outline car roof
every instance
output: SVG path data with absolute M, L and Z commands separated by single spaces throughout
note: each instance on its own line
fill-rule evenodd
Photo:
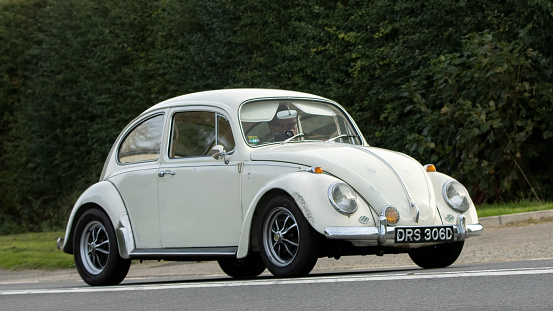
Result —
M 249 88 L 247 89 L 226 89 L 206 91 L 188 94 L 172 98 L 157 104 L 147 109 L 143 114 L 148 113 L 152 111 L 190 104 L 200 105 L 201 104 L 216 104 L 222 108 L 226 108 L 235 112 L 243 102 L 251 100 L 283 98 L 296 98 L 315 99 L 331 101 L 325 98 L 311 94 L 301 92 L 275 89 L 267 89 Z

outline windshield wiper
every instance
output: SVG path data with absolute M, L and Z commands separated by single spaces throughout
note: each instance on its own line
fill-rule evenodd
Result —
M 285 144 L 294 139 L 298 137 L 302 137 L 306 135 L 302 133 L 299 133 L 281 142 L 281 144 Z
M 352 138 L 358 137 L 357 135 L 345 134 L 341 134 L 337 136 L 327 140 L 324 142 L 333 142 L 338 139 L 347 137 Z

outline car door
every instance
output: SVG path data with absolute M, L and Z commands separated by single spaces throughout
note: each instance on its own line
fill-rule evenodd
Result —
M 172 111 L 168 148 L 158 172 L 158 193 L 160 228 L 163 248 L 201 247 L 237 246 L 242 223 L 242 211 L 240 189 L 240 173 L 238 169 L 241 158 L 235 144 L 229 120 L 221 112 L 198 110 Z M 228 163 L 220 159 L 216 161 L 211 155 L 211 149 L 216 145 L 223 145 L 231 155 L 227 156 Z

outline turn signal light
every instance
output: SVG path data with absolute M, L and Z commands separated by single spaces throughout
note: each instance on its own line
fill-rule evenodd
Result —
M 324 172 L 322 168 L 323 167 L 312 167 L 308 169 L 309 172 L 316 173 L 322 173 Z
M 432 164 L 427 164 L 426 166 L 425 164 L 426 171 L 429 172 L 436 172 L 436 169 L 434 165 Z
M 384 214 L 386 218 L 388 223 L 394 225 L 392 224 L 397 224 L 400 218 L 400 216 L 398 210 L 393 206 L 387 206 L 385 209 L 385 210 Z

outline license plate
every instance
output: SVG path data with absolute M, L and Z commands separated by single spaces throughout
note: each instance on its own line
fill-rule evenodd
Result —
M 454 242 L 454 235 L 453 226 L 432 226 L 428 227 L 395 227 L 395 243 L 418 243 L 441 242 Z

